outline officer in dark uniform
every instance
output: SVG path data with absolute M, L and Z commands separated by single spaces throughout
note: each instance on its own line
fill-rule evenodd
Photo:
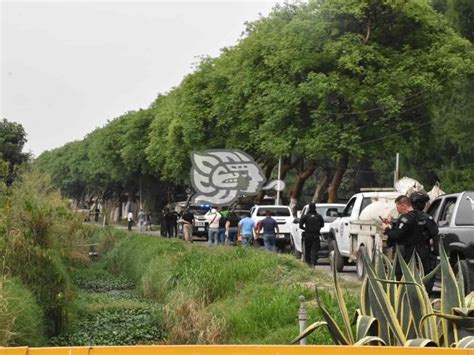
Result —
M 413 207 L 417 212 L 419 217 L 419 223 L 426 222 L 424 230 L 425 239 L 429 241 L 430 254 L 429 255 L 429 266 L 428 268 L 424 266 L 425 275 L 435 268 L 437 261 L 437 250 L 435 250 L 435 239 L 437 238 L 439 231 L 438 227 L 432 216 L 428 215 L 424 210 L 426 205 L 429 200 L 429 196 L 425 193 L 419 192 L 414 192 L 409 196 Z M 425 287 L 430 294 L 434 285 L 434 277 L 425 284 Z
M 305 249 L 304 258 L 306 263 L 311 266 L 315 266 L 317 263 L 318 252 L 320 249 L 320 231 L 323 226 L 324 228 L 324 220 L 322 216 L 316 212 L 316 207 L 314 203 L 310 203 L 308 208 L 308 212 L 300 219 L 299 225 L 300 229 L 304 230 L 304 251 Z
M 420 192 L 413 192 L 410 196 L 410 198 L 412 205 L 414 209 L 420 211 L 424 211 L 426 204 L 429 200 L 429 196 L 427 194 Z
M 437 225 L 432 216 L 429 215 L 424 211 L 426 204 L 429 200 L 429 195 L 419 192 L 415 192 L 410 195 L 410 200 L 414 209 L 418 212 L 418 219 L 425 222 L 425 226 L 424 230 L 425 236 L 428 240 L 432 241 L 438 234 L 439 230 Z
M 177 221 L 177 214 L 176 216 L 173 212 L 175 211 L 170 211 L 168 208 L 164 217 L 165 217 L 166 226 L 166 230 L 167 238 L 172 238 L 174 235 L 176 238 L 175 231 L 175 224 Z
M 425 274 L 427 274 L 432 269 L 431 260 L 430 233 L 426 223 L 429 219 L 425 213 L 415 210 L 412 205 L 410 198 L 406 196 L 402 195 L 395 200 L 397 210 L 400 214 L 398 221 L 392 228 L 389 221 L 384 221 L 382 227 L 388 237 L 387 241 L 389 245 L 397 245 L 404 260 L 408 262 L 416 250 L 421 260 Z M 396 271 L 398 280 L 402 274 L 399 266 Z

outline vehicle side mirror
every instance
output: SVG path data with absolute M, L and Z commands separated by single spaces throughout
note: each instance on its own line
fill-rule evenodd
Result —
M 299 218 L 295 218 L 293 221 L 294 224 L 298 224 L 300 221 L 300 219 Z
M 337 215 L 337 217 L 343 217 L 343 212 L 338 212 Z
M 448 221 L 439 221 L 438 223 L 438 227 L 444 227 L 448 226 Z

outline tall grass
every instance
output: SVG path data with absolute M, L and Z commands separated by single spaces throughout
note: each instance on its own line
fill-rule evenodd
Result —
M 337 305 L 328 289 L 332 283 L 330 276 L 308 268 L 288 255 L 277 255 L 250 248 L 236 248 L 224 247 L 210 248 L 200 245 L 186 245 L 178 241 L 133 234 L 124 233 L 119 236 L 119 241 L 106 257 L 105 264 L 116 273 L 124 273 L 135 280 L 144 295 L 165 305 L 165 324 L 169 343 L 254 343 L 285 344 L 298 334 L 297 313 L 299 306 L 298 296 L 303 294 L 309 302 L 314 302 L 314 288 L 319 287 L 324 298 L 337 309 Z M 315 336 L 309 341 L 322 344 L 332 344 L 330 337 L 326 331 Z M 355 297 L 348 295 L 349 308 L 355 312 L 357 302 Z M 314 311 L 310 311 L 311 321 L 321 318 Z M 352 289 L 358 287 L 345 282 L 346 287 Z
M 0 252 L 4 266 L 5 277 L 15 280 L 13 290 L 27 290 L 33 297 L 41 312 L 31 311 L 31 316 L 36 317 L 36 321 L 30 320 L 29 323 L 39 326 L 38 331 L 52 335 L 59 333 L 64 327 L 70 315 L 73 293 L 66 263 L 87 263 L 89 259 L 87 245 L 90 235 L 83 227 L 80 219 L 69 208 L 68 204 L 52 186 L 48 178 L 34 171 L 26 171 L 2 196 L 0 208 Z M 18 309 L 33 309 L 29 297 L 23 300 L 14 297 Z M 24 345 L 29 345 L 29 340 L 36 337 L 23 336 L 21 331 L 14 339 L 24 339 Z
M 25 345 L 32 346 L 44 346 L 47 342 L 43 312 L 36 300 L 32 292 L 22 285 L 21 281 L 14 279 L 1 281 L 0 286 L 0 345 L 5 346 Z

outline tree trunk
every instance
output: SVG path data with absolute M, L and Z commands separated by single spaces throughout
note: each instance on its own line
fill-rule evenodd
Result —
M 268 183 L 275 165 L 274 163 L 267 163 L 265 167 L 265 173 L 266 183 Z M 259 190 L 256 196 L 255 197 L 255 203 L 260 204 L 261 204 L 264 198 L 266 193 L 265 190 Z
M 348 165 L 349 159 L 349 158 L 348 154 L 344 154 L 342 158 L 338 161 L 336 166 L 336 170 L 333 177 L 331 182 L 328 188 L 328 203 L 333 203 L 337 202 L 337 191 L 339 187 L 343 177 Z
M 319 203 L 321 200 L 323 192 L 327 187 L 329 183 L 329 178 L 327 174 L 325 174 L 320 182 L 317 184 L 312 200 L 313 203 Z
M 316 168 L 316 164 L 315 160 L 309 160 L 302 171 L 298 173 L 294 186 L 291 192 L 290 198 L 290 202 L 289 206 L 295 214 L 298 200 L 300 198 L 303 187 L 305 182 L 314 172 Z
M 282 157 L 282 162 L 281 166 L 280 177 L 281 180 L 285 180 L 286 176 L 286 175 L 291 168 L 292 168 L 290 158 L 288 157 L 284 157 L 283 159 Z

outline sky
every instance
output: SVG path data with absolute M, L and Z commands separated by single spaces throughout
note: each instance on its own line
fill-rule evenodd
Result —
M 1 84 L 0 113 L 2 118 L 22 124 L 26 131 L 28 140 L 24 150 L 38 156 L 41 152 L 61 146 L 70 141 L 81 139 L 96 128 L 129 111 L 148 107 L 159 93 L 165 93 L 179 84 L 185 75 L 190 73 L 201 55 L 218 56 L 221 48 L 235 45 L 245 28 L 245 22 L 255 20 L 268 14 L 278 1 L 266 0 L 254 0 L 234 1 L 230 0 L 146 1 L 14 1 L 0 0 L 0 46 Z

